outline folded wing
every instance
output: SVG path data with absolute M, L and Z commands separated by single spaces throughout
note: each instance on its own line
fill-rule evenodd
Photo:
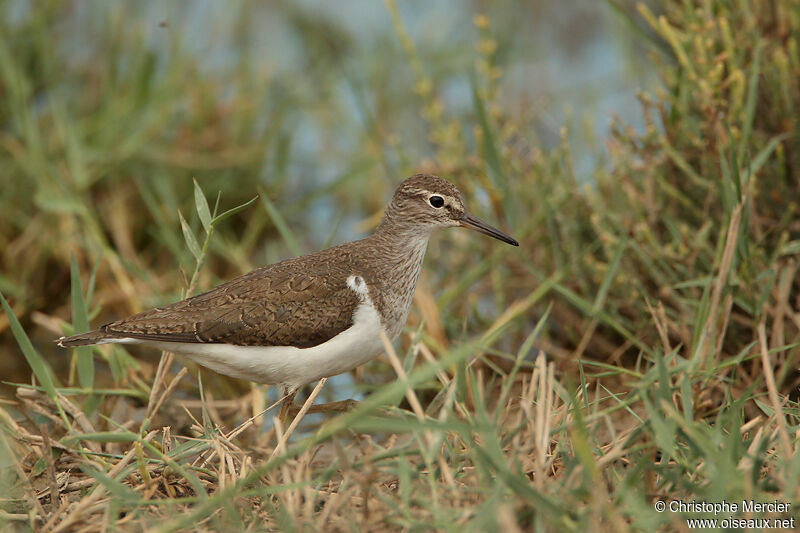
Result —
M 102 326 L 96 332 L 60 339 L 63 346 L 109 342 L 116 338 L 133 338 L 143 340 L 191 343 L 223 343 L 241 345 L 310 347 L 323 343 L 351 326 L 353 313 L 360 302 L 359 296 L 347 286 L 345 272 L 340 275 L 330 272 L 331 264 L 317 261 L 304 261 L 305 257 L 267 266 L 229 281 L 207 292 L 176 303 L 146 311 Z

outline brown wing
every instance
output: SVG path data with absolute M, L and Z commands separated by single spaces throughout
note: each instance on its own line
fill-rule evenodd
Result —
M 357 294 L 347 286 L 346 280 L 352 269 L 339 261 L 330 261 L 329 252 L 309 255 L 266 266 L 229 281 L 207 292 L 173 304 L 153 309 L 103 326 L 99 330 L 111 336 L 139 338 L 144 340 L 196 343 L 223 343 L 243 345 L 312 347 L 324 342 L 351 326 L 353 313 L 360 301 Z

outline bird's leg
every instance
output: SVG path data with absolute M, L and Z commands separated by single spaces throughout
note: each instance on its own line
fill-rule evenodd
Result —
M 306 413 L 307 414 L 333 411 L 340 412 L 345 412 L 357 406 L 359 402 L 355 400 L 349 399 L 340 401 L 332 402 L 310 406 Z M 297 414 L 302 407 L 292 405 L 289 408 L 289 413 L 293 416 Z
M 278 417 L 285 429 L 287 426 L 288 416 L 293 415 L 292 411 L 293 403 L 297 390 L 297 388 L 291 388 L 290 386 L 284 385 L 282 388 L 282 393 L 283 399 Z

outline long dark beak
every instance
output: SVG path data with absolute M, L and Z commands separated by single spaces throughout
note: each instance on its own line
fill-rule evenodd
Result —
M 460 225 L 474 230 L 502 241 L 514 246 L 519 246 L 518 241 L 469 213 L 465 213 L 463 217 L 460 221 Z

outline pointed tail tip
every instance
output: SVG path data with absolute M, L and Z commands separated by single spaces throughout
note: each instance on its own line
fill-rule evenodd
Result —
M 70 337 L 62 336 L 54 341 L 59 347 L 64 348 L 68 348 L 79 345 L 78 339 L 75 339 L 76 336 Z
M 69 337 L 63 336 L 56 340 L 55 341 L 59 347 L 67 348 L 97 344 L 109 337 L 105 334 L 98 330 L 70 336 Z

